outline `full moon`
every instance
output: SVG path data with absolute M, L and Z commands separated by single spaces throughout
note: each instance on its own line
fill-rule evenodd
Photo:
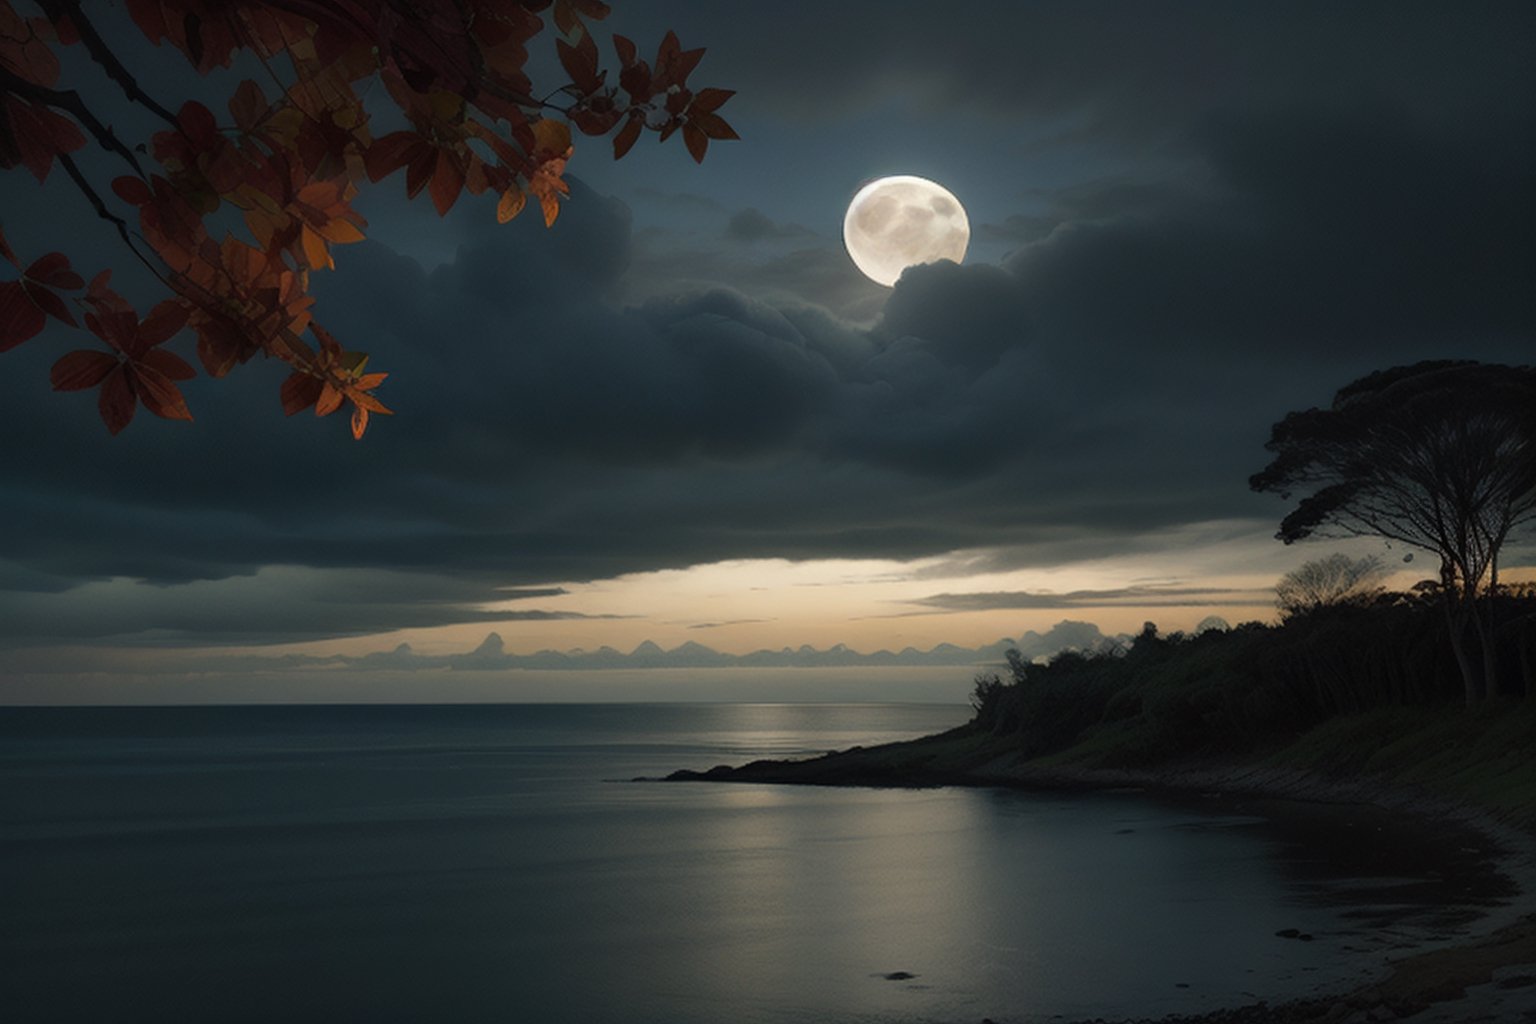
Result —
M 891 287 L 906 267 L 943 259 L 959 263 L 966 253 L 970 232 L 968 218 L 958 199 L 941 185 L 924 178 L 904 175 L 881 178 L 863 187 L 852 199 L 844 220 L 844 242 L 855 265 L 874 282 Z

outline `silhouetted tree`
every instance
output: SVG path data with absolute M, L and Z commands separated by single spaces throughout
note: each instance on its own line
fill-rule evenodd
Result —
M 1388 574 L 1379 557 L 1373 555 L 1355 559 L 1341 553 L 1335 553 L 1324 558 L 1309 561 L 1281 577 L 1276 586 L 1276 599 L 1283 618 L 1313 612 L 1326 607 L 1365 602 L 1380 592 L 1379 582 Z
M 1291 413 L 1274 426 L 1267 448 L 1276 458 L 1249 482 L 1254 491 L 1278 493 L 1283 499 L 1302 491 L 1298 504 L 1282 521 L 1277 537 L 1288 544 L 1313 535 L 1372 535 L 1403 543 L 1439 555 L 1443 607 L 1468 704 L 1488 694 L 1498 681 L 1490 597 L 1498 585 L 1498 554 L 1512 533 L 1536 518 L 1536 368 L 1481 364 L 1470 361 L 1437 361 L 1379 371 L 1339 390 L 1330 408 Z M 1481 671 L 1466 643 L 1469 629 L 1481 650 Z

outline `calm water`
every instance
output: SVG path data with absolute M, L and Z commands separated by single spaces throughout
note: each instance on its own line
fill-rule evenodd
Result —
M 1274 822 L 1124 796 L 1067 797 L 965 789 L 902 791 L 624 782 L 685 767 L 809 753 L 936 732 L 964 720 L 965 708 L 922 705 L 543 705 L 535 706 L 0 709 L 0 1001 L 6 1021 L 473 1021 L 691 1024 L 1007 1020 L 1175 1012 L 1296 992 L 1361 971 L 1362 919 L 1400 901 L 1415 868 L 1354 857 L 1368 842 L 1313 844 Z M 1316 935 L 1312 943 L 1275 938 L 1287 926 Z

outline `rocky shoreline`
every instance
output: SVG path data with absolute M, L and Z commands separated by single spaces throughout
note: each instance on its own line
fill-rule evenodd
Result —
M 1211 760 L 1132 769 L 1090 767 L 1069 761 L 1024 759 L 1011 742 L 963 727 L 935 736 L 869 748 L 854 748 L 803 760 L 762 760 L 743 765 L 673 772 L 665 781 L 721 782 L 874 787 L 999 786 L 1048 791 L 1134 790 L 1187 798 L 1193 796 L 1229 801 L 1276 800 L 1335 805 L 1365 805 L 1476 832 L 1486 840 L 1500 874 L 1509 879 L 1512 898 L 1471 922 L 1455 938 L 1379 964 L 1369 983 L 1352 990 L 1272 1004 L 1262 1002 L 1195 1015 L 1132 1019 L 1114 1024 L 1362 1024 L 1401 1020 L 1419 1024 L 1536 1024 L 1536 836 L 1524 821 L 1514 822 L 1418 788 L 1375 777 L 1339 778 L 1271 763 Z M 1010 1024 L 1005 1017 L 990 1024 Z

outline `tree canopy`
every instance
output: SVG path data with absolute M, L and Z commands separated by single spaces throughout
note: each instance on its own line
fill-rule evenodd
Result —
M 1374 373 L 1340 389 L 1330 407 L 1291 413 L 1274 426 L 1267 448 L 1276 457 L 1249 481 L 1253 490 L 1300 498 L 1281 523 L 1277 537 L 1287 543 L 1315 535 L 1378 536 L 1431 552 L 1440 558 L 1440 583 L 1471 700 L 1482 690 L 1460 640 L 1469 622 L 1477 631 L 1486 661 L 1492 658 L 1491 623 L 1478 601 L 1497 591 L 1499 552 L 1514 533 L 1536 519 L 1536 368 L 1453 361 L 1424 362 Z M 1483 678 L 1494 676 L 1494 665 L 1485 663 Z
M 1276 599 L 1283 618 L 1315 612 L 1327 607 L 1364 602 L 1380 592 L 1379 584 L 1388 574 L 1379 557 L 1372 555 L 1356 558 L 1340 553 L 1335 553 L 1323 558 L 1311 560 L 1282 576 L 1276 585 Z
M 366 354 L 348 349 L 316 320 L 309 274 L 334 266 L 333 247 L 363 240 L 367 222 L 353 204 L 364 181 L 378 182 L 403 170 L 407 197 L 426 192 L 441 216 L 466 193 L 493 198 L 498 221 L 512 220 L 532 201 L 551 225 L 568 190 L 563 178 L 576 133 L 612 137 L 612 155 L 621 159 L 645 132 L 680 137 L 695 161 L 702 161 L 711 141 L 737 137 L 718 111 L 733 92 L 688 85 L 704 53 L 667 32 L 650 60 L 624 36 L 611 37 L 617 68 L 606 68 L 589 24 L 610 12 L 600 0 L 159 0 L 126 0 L 127 12 L 149 43 L 172 50 L 203 76 L 218 68 L 261 68 L 266 83 L 245 77 L 214 107 L 192 98 L 173 108 L 147 92 L 79 0 L 37 0 L 30 18 L 0 0 L 0 168 L 44 180 L 61 170 L 168 293 L 142 317 L 101 270 L 88 282 L 59 250 L 23 258 L 0 236 L 0 255 L 19 271 L 18 279 L 0 281 L 0 352 L 34 338 L 51 320 L 93 333 L 103 346 L 66 352 L 51 367 L 52 386 L 61 391 L 97 389 L 99 414 L 111 433 L 122 431 L 140 405 L 161 418 L 192 419 L 178 384 L 197 375 L 192 364 L 166 348 L 166 342 L 190 330 L 203 373 L 218 378 L 261 353 L 293 367 L 280 392 L 287 414 L 310 409 L 323 416 L 349 404 L 353 436 L 361 438 L 372 415 L 391 412 L 374 393 L 388 374 L 370 371 Z M 79 46 L 120 91 L 115 100 L 141 105 L 165 125 L 144 143 L 120 137 L 98 107 L 63 77 L 57 48 Z M 557 56 L 568 82 L 539 90 L 525 73 L 531 43 L 546 29 L 544 14 L 553 21 Z M 117 157 L 123 172 L 103 188 L 74 156 L 92 140 Z M 392 118 L 404 127 L 375 135 L 373 124 Z M 234 212 L 244 231 L 224 230 Z

